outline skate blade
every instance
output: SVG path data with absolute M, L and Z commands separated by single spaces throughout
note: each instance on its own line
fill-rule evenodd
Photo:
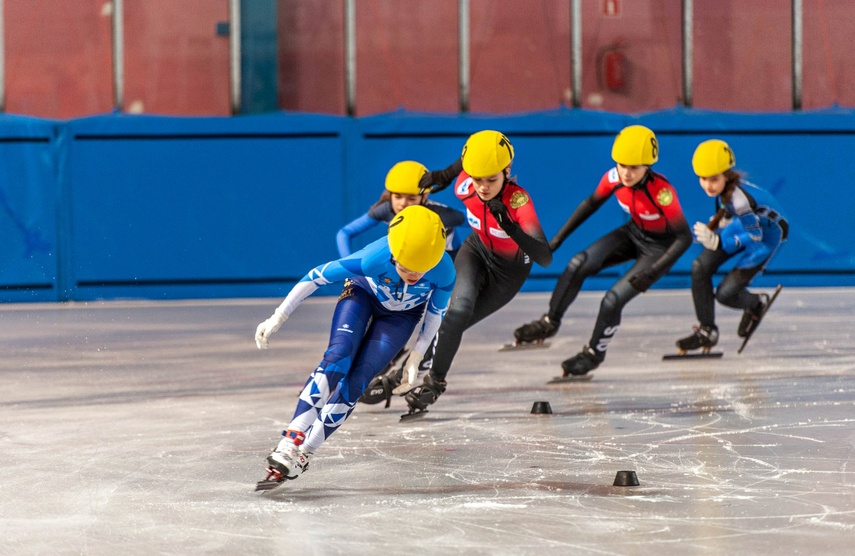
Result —
M 739 354 L 741 354 L 743 350 L 765 316 L 765 315 L 769 310 L 783 287 L 781 284 L 779 284 L 770 298 L 759 320 L 749 332 L 745 336 L 742 343 L 736 352 Z
M 263 491 L 271 491 L 284 484 L 285 480 L 280 481 L 270 480 L 263 480 L 257 482 L 255 489 L 256 492 Z
M 587 382 L 593 379 L 593 375 L 591 372 L 581 375 L 571 375 L 556 377 L 546 383 L 547 385 L 560 384 L 564 384 L 584 382 Z
M 426 409 L 424 410 L 418 410 L 407 413 L 400 416 L 400 422 L 415 420 L 422 418 L 429 411 Z
M 536 349 L 542 349 L 549 348 L 552 344 L 549 342 L 542 341 L 540 342 L 529 342 L 509 344 L 505 344 L 498 350 L 499 352 L 514 351 L 518 351 Z
M 272 468 L 267 468 L 267 475 L 265 479 L 257 482 L 255 490 L 256 492 L 261 491 L 269 491 L 274 489 L 283 484 L 288 479 L 277 470 Z
M 707 353 L 700 352 L 696 353 L 672 354 L 667 354 L 662 356 L 662 360 L 669 360 L 692 359 L 715 359 L 723 357 L 723 352 L 709 352 Z

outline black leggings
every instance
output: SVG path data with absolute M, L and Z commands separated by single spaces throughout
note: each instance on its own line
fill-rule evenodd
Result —
M 463 332 L 508 303 L 521 288 L 531 271 L 531 262 L 510 261 L 496 257 L 487 250 L 476 235 L 469 235 L 455 258 L 456 280 L 448 310 L 439 329 L 432 366 L 430 373 L 435 380 L 444 381 L 462 340 Z
M 760 302 L 759 295 L 748 292 L 747 287 L 754 277 L 762 270 L 768 259 L 759 265 L 748 269 L 734 268 L 723 278 L 716 290 L 713 289 L 712 280 L 714 274 L 727 260 L 741 253 L 728 254 L 721 249 L 714 251 L 706 249 L 692 262 L 692 294 L 696 316 L 701 326 L 715 326 L 715 301 L 717 300 L 725 306 L 737 309 L 754 309 Z
M 555 322 L 559 322 L 570 305 L 575 300 L 586 278 L 597 273 L 601 270 L 631 260 L 636 260 L 635 264 L 615 283 L 602 299 L 598 316 L 589 344 L 597 353 L 600 358 L 604 358 L 608 345 L 620 325 L 622 308 L 641 292 L 629 285 L 629 277 L 641 271 L 650 269 L 673 242 L 673 237 L 668 236 L 657 238 L 644 233 L 632 224 L 627 224 L 610 232 L 573 257 L 562 274 L 551 297 L 548 316 Z M 664 274 L 669 269 L 663 269 L 660 274 Z

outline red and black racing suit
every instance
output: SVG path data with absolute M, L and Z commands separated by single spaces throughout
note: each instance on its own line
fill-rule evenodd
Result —
M 585 279 L 603 269 L 632 260 L 637 261 L 612 287 L 604 296 L 589 345 L 595 352 L 600 361 L 604 360 L 607 347 L 620 325 L 622 308 L 632 299 L 665 274 L 690 246 L 693 238 L 673 186 L 661 175 L 649 170 L 641 181 L 633 187 L 626 187 L 621 183 L 617 169 L 613 168 L 604 174 L 593 194 L 581 202 L 564 225 L 550 242 L 552 250 L 556 250 L 571 233 L 603 205 L 610 196 L 614 195 L 620 205 L 631 217 L 630 221 L 602 237 L 572 258 L 559 279 L 550 301 L 548 317 L 557 324 L 579 292 Z
M 444 381 L 461 342 L 463 332 L 508 303 L 518 292 L 529 275 L 533 261 L 546 268 L 552 261 L 552 253 L 528 193 L 513 180 L 506 180 L 496 199 L 500 199 L 507 214 L 501 216 L 502 223 L 498 222 L 488 203 L 483 201 L 476 193 L 471 177 L 463 171 L 459 161 L 443 171 L 456 170 L 455 194 L 466 206 L 467 219 L 473 231 L 464 242 L 455 258 L 456 280 L 448 310 L 440 326 L 430 376 L 437 381 Z M 432 190 L 441 191 L 443 184 Z

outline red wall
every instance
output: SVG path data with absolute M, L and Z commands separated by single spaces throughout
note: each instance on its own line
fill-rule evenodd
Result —
M 110 1 L 102 0 L 4 0 L 6 112 L 61 119 L 107 112 L 113 109 Z M 217 35 L 217 24 L 228 20 L 228 0 L 149 0 L 125 2 L 125 111 L 173 115 L 229 115 L 229 37 Z M 356 115 L 368 115 L 401 109 L 450 113 L 459 109 L 457 0 L 360 0 L 355 2 L 357 34 Z M 470 0 L 470 76 L 469 109 L 474 112 L 515 113 L 573 105 L 571 78 L 571 0 Z M 682 0 L 586 0 L 582 2 L 582 76 L 580 105 L 586 108 L 632 113 L 668 108 L 682 103 Z M 694 3 L 693 107 L 739 111 L 778 111 L 792 108 L 790 2 L 778 0 L 720 0 Z M 278 44 L 271 46 L 278 56 L 278 105 L 287 110 L 336 114 L 345 114 L 344 1 L 278 0 Z M 855 3 L 848 0 L 804 0 L 804 50 L 803 108 L 855 105 L 855 43 L 847 24 L 855 18 Z
M 6 38 L 6 112 L 48 118 L 65 119 L 112 111 L 114 104 L 111 43 L 112 29 L 112 2 L 100 0 L 4 0 L 4 19 Z M 125 2 L 125 107 L 127 111 L 177 115 L 229 115 L 229 59 L 228 38 L 215 35 L 217 22 L 228 20 L 228 0 L 147 0 Z

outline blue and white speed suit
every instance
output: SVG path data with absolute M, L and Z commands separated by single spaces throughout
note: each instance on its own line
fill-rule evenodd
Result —
M 321 362 L 310 376 L 302 391 L 292 420 L 287 429 L 305 432 L 304 451 L 314 452 L 348 417 L 371 379 L 381 371 L 406 343 L 424 313 L 425 319 L 413 349 L 425 354 L 446 312 L 455 279 L 455 269 L 451 259 L 446 252 L 438 264 L 413 285 L 404 282 L 395 269 L 387 238 L 383 237 L 350 256 L 315 267 L 297 283 L 277 310 L 287 316 L 304 300 L 321 286 L 344 281 L 344 286 L 333 315 L 329 344 Z
M 789 230 L 788 221 L 781 211 L 778 201 L 768 192 L 746 181 L 740 181 L 736 185 L 728 202 L 723 203 L 720 195 L 716 200 L 716 209 L 723 208 L 726 214 L 719 227 L 720 244 L 716 250 L 705 249 L 692 263 L 692 290 L 696 316 L 702 326 L 715 326 L 714 304 L 716 300 L 729 307 L 752 311 L 760 302 L 759 295 L 747 291 L 747 286 L 756 275 L 763 271 L 778 248 L 787 238 Z M 723 279 L 714 292 L 712 284 L 712 277 L 719 267 L 734 257 L 739 257 L 734 268 Z

